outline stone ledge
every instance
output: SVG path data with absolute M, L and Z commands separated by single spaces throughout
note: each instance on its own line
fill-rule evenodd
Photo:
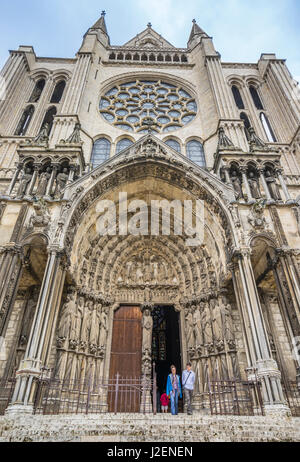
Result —
M 85 442 L 89 441 L 108 442 L 234 442 L 283 442 L 300 442 L 300 418 L 288 418 L 233 416 L 203 416 L 195 415 L 191 417 L 180 415 L 176 417 L 157 415 L 133 415 L 129 414 L 115 415 L 108 414 L 104 415 L 31 416 L 25 415 L 0 417 L 0 441 L 19 442 L 25 441 L 32 442 L 56 442 L 78 441 Z M 162 435 L 162 425 L 164 430 Z

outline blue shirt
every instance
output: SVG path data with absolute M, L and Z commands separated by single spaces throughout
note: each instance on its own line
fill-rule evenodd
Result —
M 191 370 L 190 372 L 186 370 L 184 370 L 182 376 L 182 384 L 183 388 L 185 388 L 189 390 L 193 390 L 194 388 L 195 377 L 195 373 Z
M 167 386 L 166 393 L 168 396 L 170 395 L 172 391 L 174 391 L 172 380 L 172 374 L 170 374 L 168 375 Z M 182 396 L 181 384 L 179 375 L 176 375 L 177 379 L 178 392 L 180 399 Z

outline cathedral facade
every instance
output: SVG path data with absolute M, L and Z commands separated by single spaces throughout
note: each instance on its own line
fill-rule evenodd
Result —
M 117 375 L 129 377 L 151 377 L 155 369 L 159 388 L 163 389 L 172 362 L 180 372 L 190 360 L 196 373 L 195 406 L 199 408 L 209 380 L 252 380 L 255 375 L 262 385 L 262 398 L 265 412 L 289 412 L 283 383 L 300 381 L 300 128 L 300 106 L 298 88 L 283 60 L 272 54 L 262 54 L 257 63 L 224 63 L 210 36 L 193 21 L 187 48 L 175 48 L 150 26 L 123 46 L 111 46 L 103 12 L 101 18 L 87 31 L 75 59 L 37 57 L 32 47 L 22 46 L 12 52 L 1 74 L 6 91 L 0 105 L 0 381 L 14 380 L 14 387 L 5 412 L 33 413 L 38 378 L 45 372 L 60 381 L 112 380 Z M 99 233 L 100 203 L 116 204 L 116 219 L 124 212 L 120 198 L 125 198 L 128 218 L 144 204 L 160 201 L 171 203 L 171 219 L 175 214 L 175 203 L 200 200 L 203 205 L 203 238 L 201 244 L 187 246 L 185 233 L 178 233 L 173 219 L 169 233 L 143 233 L 137 224 L 135 232 L 125 233 L 119 224 L 109 226 L 106 233 Z

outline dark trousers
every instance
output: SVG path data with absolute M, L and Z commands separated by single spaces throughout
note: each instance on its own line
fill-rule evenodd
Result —
M 193 411 L 192 407 L 193 395 L 193 390 L 184 389 L 185 400 L 187 407 L 187 413 L 190 415 L 192 415 Z

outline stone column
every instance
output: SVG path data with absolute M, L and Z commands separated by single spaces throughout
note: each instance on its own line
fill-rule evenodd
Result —
M 243 182 L 245 185 L 246 192 L 247 196 L 247 202 L 251 204 L 256 202 L 252 195 L 251 190 L 249 185 L 247 176 L 246 171 L 247 173 L 247 167 L 241 167 L 240 169 L 242 174 Z
M 264 176 L 264 169 L 259 169 L 259 172 L 261 183 L 263 187 L 266 197 L 268 203 L 272 203 L 275 202 L 273 198 L 271 197 L 269 189 Z
M 151 396 L 150 389 L 151 378 L 152 368 L 152 342 L 153 322 L 152 313 L 153 309 L 153 305 L 149 303 L 146 303 L 141 306 L 141 309 L 143 314 L 142 323 L 142 377 L 144 378 L 147 389 L 145 399 L 145 411 L 148 412 L 152 410 Z M 141 413 L 144 409 L 143 403 L 141 403 Z M 153 396 L 153 400 L 157 398 Z
M 279 168 L 275 170 L 278 177 L 279 181 L 283 191 L 286 201 L 287 204 L 293 204 L 294 202 L 294 201 L 291 197 L 284 179 L 282 175 L 283 171 L 283 170 Z
M 65 261 L 63 257 L 62 249 L 55 246 L 49 248 L 48 259 L 41 288 L 34 318 L 24 358 L 17 373 L 17 380 L 13 396 L 10 404 L 6 412 L 9 414 L 24 413 L 33 413 L 33 409 L 36 386 L 36 379 L 40 376 L 42 366 L 47 366 L 48 361 L 55 331 L 55 327 L 65 278 Z
M 10 196 L 12 193 L 19 176 L 20 173 L 22 169 L 23 166 L 20 162 L 18 165 L 17 163 L 17 167 L 7 192 L 7 196 Z
M 244 327 L 246 329 L 245 336 L 247 340 L 248 351 L 251 367 L 257 369 L 257 375 L 262 383 L 262 392 L 264 405 L 266 414 L 281 414 L 288 415 L 289 409 L 285 401 L 281 385 L 281 375 L 276 362 L 272 358 L 271 350 L 265 326 L 258 293 L 252 267 L 250 256 L 251 252 L 251 248 L 243 248 L 236 252 L 234 256 L 236 265 L 234 277 L 235 281 L 235 290 L 238 289 L 236 296 L 240 306 Z M 251 380 L 251 375 L 248 380 Z

